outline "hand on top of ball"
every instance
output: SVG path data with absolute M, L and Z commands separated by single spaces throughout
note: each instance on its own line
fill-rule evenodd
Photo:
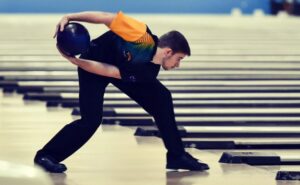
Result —
M 58 31 L 62 32 L 63 31 L 66 24 L 68 24 L 69 20 L 68 16 L 66 15 L 64 16 L 63 16 L 59 22 L 56 27 L 55 33 L 53 37 L 54 39 L 57 35 Z

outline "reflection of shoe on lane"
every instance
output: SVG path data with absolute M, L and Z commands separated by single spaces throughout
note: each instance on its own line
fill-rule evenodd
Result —
M 50 156 L 36 156 L 34 160 L 34 163 L 39 166 L 43 168 L 45 170 L 52 173 L 61 173 L 67 170 L 67 168 L 64 164 L 58 163 L 55 159 Z
M 178 157 L 174 157 L 168 154 L 167 155 L 167 163 L 166 168 L 172 170 L 177 170 L 181 169 L 195 171 L 202 171 L 210 169 L 208 168 L 210 167 L 206 164 L 201 162 L 197 159 L 192 156 L 188 153 L 186 153 Z

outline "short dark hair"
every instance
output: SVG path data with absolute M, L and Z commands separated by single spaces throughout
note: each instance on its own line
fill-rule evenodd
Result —
M 188 42 L 184 35 L 177 31 L 173 30 L 163 35 L 159 38 L 158 47 L 163 48 L 168 47 L 173 50 L 174 53 L 176 53 L 180 52 L 185 54 L 189 56 L 191 55 L 190 47 Z

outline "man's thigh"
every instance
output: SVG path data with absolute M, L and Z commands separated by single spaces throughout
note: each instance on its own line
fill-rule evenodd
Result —
M 95 119 L 95 120 L 99 119 L 100 115 L 102 115 L 103 107 L 104 96 L 105 90 L 109 82 L 107 78 L 87 72 L 80 68 L 78 68 L 79 78 L 79 101 L 81 114 L 82 118 Z
M 170 91 L 163 85 L 160 81 L 156 80 L 152 82 L 142 83 L 133 83 L 123 82 L 120 80 L 114 80 L 110 82 L 118 88 L 145 109 L 150 115 L 154 116 L 156 115 L 160 112 L 167 106 L 168 106 L 172 109 L 173 107 L 171 95 Z

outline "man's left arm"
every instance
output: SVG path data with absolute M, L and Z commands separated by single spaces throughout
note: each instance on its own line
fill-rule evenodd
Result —
M 101 62 L 79 58 L 73 57 L 68 56 L 60 52 L 62 56 L 75 65 L 91 73 L 92 73 L 103 76 L 119 79 L 121 79 L 120 71 L 119 70 L 116 66 Z M 59 48 L 58 50 L 60 51 Z
M 77 66 L 91 73 L 108 77 L 119 79 L 121 79 L 121 77 L 119 69 L 115 66 L 110 64 L 99 62 L 98 62 L 91 60 L 76 58 L 71 59 L 76 61 Z

